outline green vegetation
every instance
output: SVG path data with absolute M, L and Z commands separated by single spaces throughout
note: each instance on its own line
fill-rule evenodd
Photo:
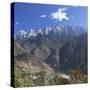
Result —
M 26 72 L 27 71 L 20 69 L 22 68 L 17 68 L 16 66 L 15 71 L 15 81 L 14 79 L 15 83 L 14 81 L 15 85 L 13 86 L 18 87 L 26 87 L 24 86 L 28 87 L 26 86 L 32 86 L 32 81 L 30 77 L 30 73 Z
M 14 76 L 15 74 L 14 78 L 15 76 L 14 81 L 14 87 L 25 87 L 38 86 L 53 85 L 59 85 L 72 84 L 83 83 L 87 83 L 87 75 L 86 75 L 79 70 L 80 69 L 74 70 L 70 70 L 68 73 L 69 76 L 70 74 L 70 79 L 67 79 L 58 75 L 58 74 L 53 75 L 53 77 L 47 76 L 45 71 L 36 72 L 32 73 L 31 71 L 24 68 L 15 66 L 15 69 Z M 46 79 L 47 78 L 49 79 Z
M 62 77 L 55 76 L 50 80 L 49 81 L 50 85 L 56 85 L 69 84 L 70 83 L 69 80 Z
M 70 69 L 69 74 L 71 78 L 71 81 L 69 82 L 74 83 L 87 83 L 87 75 L 80 71 L 82 70 L 78 69 L 75 69 L 77 70 L 71 70 Z
M 37 86 L 43 86 L 44 84 L 44 80 L 45 82 L 44 78 L 45 72 L 43 71 L 35 73 L 31 73 L 29 69 L 28 72 L 26 69 L 18 67 L 15 67 L 15 71 L 14 74 L 15 72 L 14 76 L 15 74 L 14 78 L 15 76 L 14 80 L 15 82 L 14 83 L 14 87 L 24 87 Z

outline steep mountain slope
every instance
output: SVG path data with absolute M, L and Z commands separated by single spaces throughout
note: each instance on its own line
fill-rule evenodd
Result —
M 65 72 L 70 70 L 68 69 L 75 69 L 80 68 L 84 73 L 87 68 L 87 33 L 83 27 L 76 26 L 78 27 L 73 28 L 69 26 L 63 26 L 65 27 L 57 26 L 53 28 L 49 28 L 47 27 L 42 29 L 34 30 L 32 28 L 30 32 L 28 32 L 20 31 L 19 34 L 16 35 L 15 40 L 19 45 L 17 45 L 19 47 L 20 45 L 20 48 L 19 53 L 17 47 L 15 50 L 19 54 L 17 54 L 15 58 L 16 60 L 21 62 L 21 61 L 26 63 L 30 63 L 30 65 L 34 66 L 38 66 L 39 70 L 41 68 L 45 65 L 49 68 L 50 68 L 51 72 L 55 71 L 58 72 Z M 31 63 L 35 62 L 36 64 L 34 65 Z M 15 42 L 15 47 L 16 45 L 16 43 Z M 24 53 L 21 53 L 22 52 Z M 41 67 L 40 66 L 41 64 Z
M 28 70 L 33 73 L 44 71 L 46 72 L 46 75 L 51 75 L 55 73 L 53 69 L 47 64 L 42 60 L 41 59 L 41 58 L 37 56 L 39 55 L 33 55 L 33 50 L 31 53 L 27 52 L 26 51 L 23 47 L 22 47 L 16 42 L 14 42 L 14 60 L 15 62 L 14 63 L 16 67 L 26 68 L 26 70 Z
M 84 34 L 81 34 L 81 35 L 72 40 L 70 40 L 61 48 L 59 53 L 60 57 L 59 62 L 60 60 L 60 68 L 63 72 L 65 70 L 66 71 L 71 69 L 75 69 L 80 68 L 83 72 L 87 72 L 86 68 L 87 70 L 87 33 Z
M 25 49 L 20 46 L 15 40 L 14 43 L 14 56 L 16 56 L 25 52 Z

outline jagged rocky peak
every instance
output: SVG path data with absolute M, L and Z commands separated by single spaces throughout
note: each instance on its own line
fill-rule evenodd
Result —
M 37 36 L 37 32 L 33 29 L 31 29 L 28 34 L 27 37 L 32 37 L 30 36 L 36 37 Z
M 27 32 L 24 31 L 26 30 L 21 30 L 17 33 L 16 38 L 17 38 L 21 39 L 26 37 L 27 33 Z
M 39 34 L 43 34 L 43 30 L 41 29 L 42 28 L 38 29 L 37 33 Z
M 62 27 L 60 26 L 56 26 L 55 28 L 59 33 L 62 29 Z
M 72 36 L 79 35 L 85 32 L 85 29 L 82 27 L 78 26 L 74 27 L 68 26 L 59 26 L 59 25 L 51 28 L 51 27 L 40 28 L 36 30 L 35 29 L 31 29 L 27 32 L 24 30 L 20 30 L 17 34 L 16 36 L 15 34 L 16 38 L 23 39 L 34 37 L 34 38 L 38 36 L 39 34 L 43 35 L 47 35 L 46 36 L 50 34 L 51 32 L 55 34 L 59 33 L 57 34 L 63 33 L 63 35 L 64 35 L 68 36 L 66 35 Z
M 49 33 L 52 29 L 47 27 L 45 29 L 45 35 L 48 35 Z

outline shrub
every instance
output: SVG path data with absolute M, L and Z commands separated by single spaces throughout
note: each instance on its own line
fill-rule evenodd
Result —
M 62 77 L 55 76 L 47 82 L 50 82 L 48 83 L 52 85 L 56 85 L 69 84 L 70 83 L 69 80 Z

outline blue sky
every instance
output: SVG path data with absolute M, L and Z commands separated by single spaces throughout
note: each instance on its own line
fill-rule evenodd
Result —
M 87 16 L 87 7 L 81 6 L 82 7 L 78 6 L 77 6 L 57 5 L 45 4 L 41 4 L 25 3 L 15 3 L 14 6 L 14 11 L 15 13 L 14 18 L 14 22 L 15 30 L 16 32 L 20 30 L 25 30 L 27 31 L 31 29 L 31 28 L 34 29 L 43 28 L 47 26 L 48 27 L 54 27 L 56 25 L 61 25 L 68 26 L 66 25 L 73 26 L 78 26 L 76 25 L 82 26 L 86 28 L 88 27 L 87 20 L 88 19 Z

